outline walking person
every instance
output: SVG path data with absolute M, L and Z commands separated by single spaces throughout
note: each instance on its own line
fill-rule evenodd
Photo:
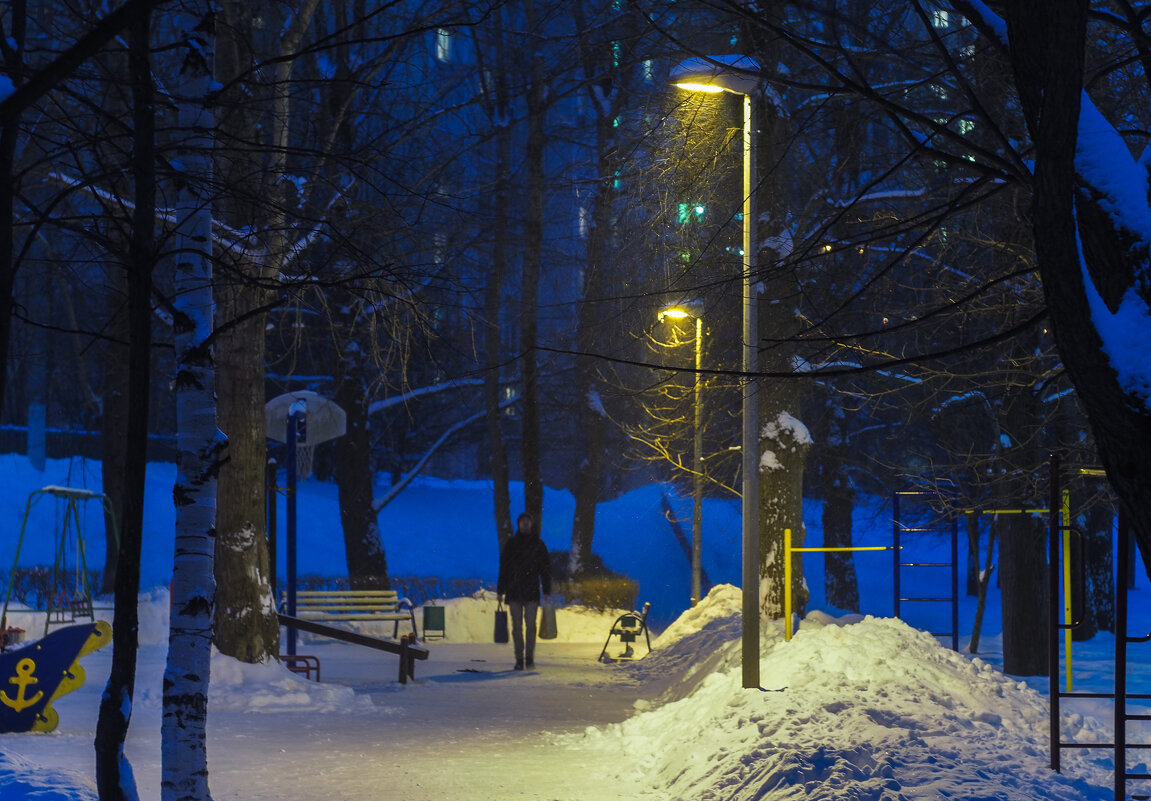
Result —
M 540 537 L 533 516 L 524 512 L 518 517 L 516 533 L 507 542 L 501 551 L 497 590 L 499 601 L 507 603 L 510 614 L 516 671 L 534 667 L 534 652 L 536 637 L 536 620 L 541 598 L 541 585 L 544 598 L 550 597 L 552 586 L 550 558 L 546 546 Z

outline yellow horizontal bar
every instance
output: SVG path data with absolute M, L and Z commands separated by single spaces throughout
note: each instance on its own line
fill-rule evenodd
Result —
M 854 551 L 880 551 L 893 550 L 895 546 L 866 546 L 864 547 L 812 547 L 798 548 L 794 547 L 790 549 L 793 552 L 831 552 Z
M 1095 476 L 1106 476 L 1106 471 L 1102 469 L 1094 468 L 1080 468 L 1080 475 Z
M 964 510 L 964 514 L 1044 514 L 1050 511 L 1046 508 L 1038 508 L 1034 509 L 1003 509 L 981 510 Z

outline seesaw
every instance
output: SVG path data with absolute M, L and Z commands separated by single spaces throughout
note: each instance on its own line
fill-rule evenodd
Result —
M 19 732 L 48 732 L 54 730 L 58 722 L 58 714 L 52 705 L 58 698 L 79 688 L 85 682 L 85 673 L 78 660 L 111 642 L 112 627 L 104 620 L 91 623 L 71 626 L 55 630 L 42 638 L 23 647 L 0 654 L 0 733 Z

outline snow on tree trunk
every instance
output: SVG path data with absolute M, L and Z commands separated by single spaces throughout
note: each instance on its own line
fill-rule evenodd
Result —
M 250 664 L 277 657 L 279 649 L 279 627 L 271 597 L 265 517 L 265 478 L 267 455 L 264 413 L 266 394 L 264 375 L 264 340 L 265 316 L 261 314 L 218 330 L 214 351 L 216 357 L 219 425 L 228 437 L 227 457 L 219 473 L 215 571 L 218 587 L 214 625 L 214 641 L 221 652 Z M 222 324 L 233 320 L 253 303 L 259 291 L 236 286 L 221 288 L 228 300 L 220 302 L 218 316 Z
M 267 287 L 277 280 L 289 248 L 286 219 L 289 182 L 283 180 L 289 146 L 292 77 L 296 58 L 276 60 L 270 87 L 261 85 L 251 69 L 248 36 L 258 36 L 249 26 L 254 14 L 276 22 L 265 29 L 277 31 L 276 40 L 260 44 L 281 55 L 295 53 L 312 19 L 318 0 L 307 0 L 286 11 L 286 20 L 269 3 L 225 4 L 216 70 L 218 79 L 230 87 L 225 98 L 234 106 L 221 122 L 233 143 L 227 156 L 233 165 L 248 159 L 267 183 L 250 204 L 248 186 L 230 194 L 220 213 L 238 229 L 256 231 L 249 241 L 232 243 L 228 253 L 235 256 L 233 279 L 221 285 L 217 294 L 219 322 L 216 346 L 220 425 L 229 437 L 228 459 L 220 468 L 216 573 L 219 585 L 214 638 L 221 652 L 250 663 L 276 657 L 279 649 L 279 627 L 270 593 L 263 482 L 267 453 L 264 427 L 266 314 L 260 311 L 271 300 Z M 270 134 L 272 147 L 246 149 L 237 143 L 259 141 L 264 130 Z M 261 112 L 262 105 L 246 102 L 253 96 L 267 101 L 271 111 Z
M 764 403 L 767 393 L 761 392 L 761 405 L 768 405 L 768 416 L 761 430 L 760 487 L 760 553 L 763 614 L 770 618 L 782 618 L 784 606 L 784 530 L 791 529 L 793 547 L 803 546 L 805 535 L 802 510 L 803 477 L 806 455 L 812 440 L 805 426 L 776 403 Z M 793 562 L 792 608 L 801 618 L 805 613 L 809 595 L 803 573 L 801 559 L 796 555 Z M 775 401 L 787 401 L 778 393 Z
M 215 583 L 213 570 L 216 520 L 216 477 L 223 438 L 217 427 L 211 334 L 213 329 L 212 258 L 210 190 L 213 116 L 207 105 L 213 88 L 214 18 L 211 2 L 189 3 L 180 8 L 186 50 L 176 97 L 180 97 L 179 130 L 184 140 L 176 163 L 182 172 L 177 199 L 177 236 L 173 317 L 176 371 L 177 477 L 174 490 L 176 525 L 169 648 L 163 684 L 161 739 L 161 798 L 165 801 L 202 801 L 210 798 L 207 767 L 206 730 Z
M 959 2 L 963 12 L 978 23 L 986 37 L 1009 53 L 1017 90 L 1034 147 L 1032 226 L 1038 265 L 1060 355 L 1090 421 L 1104 468 L 1125 510 L 1149 572 L 1151 568 L 1151 456 L 1151 381 L 1145 347 L 1151 339 L 1151 210 L 1148 205 L 1146 167 L 1131 157 L 1128 146 L 1083 91 L 1088 4 L 1085 0 L 1022 0 L 1004 5 L 1005 23 L 983 3 Z

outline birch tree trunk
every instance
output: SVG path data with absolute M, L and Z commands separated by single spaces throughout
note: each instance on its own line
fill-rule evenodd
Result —
M 213 89 L 214 17 L 212 2 L 189 0 L 181 11 L 186 50 L 177 96 L 181 99 L 178 128 L 184 137 L 179 162 L 184 167 L 177 200 L 177 254 L 173 316 L 176 369 L 177 475 L 175 488 L 176 532 L 168 658 L 163 683 L 161 738 L 161 798 L 165 801 L 203 801 L 209 798 L 206 744 L 207 709 L 215 586 L 213 567 L 216 526 L 216 478 L 224 438 L 217 428 L 212 345 L 213 318 L 211 208 L 209 199 L 214 119 L 208 104 Z

